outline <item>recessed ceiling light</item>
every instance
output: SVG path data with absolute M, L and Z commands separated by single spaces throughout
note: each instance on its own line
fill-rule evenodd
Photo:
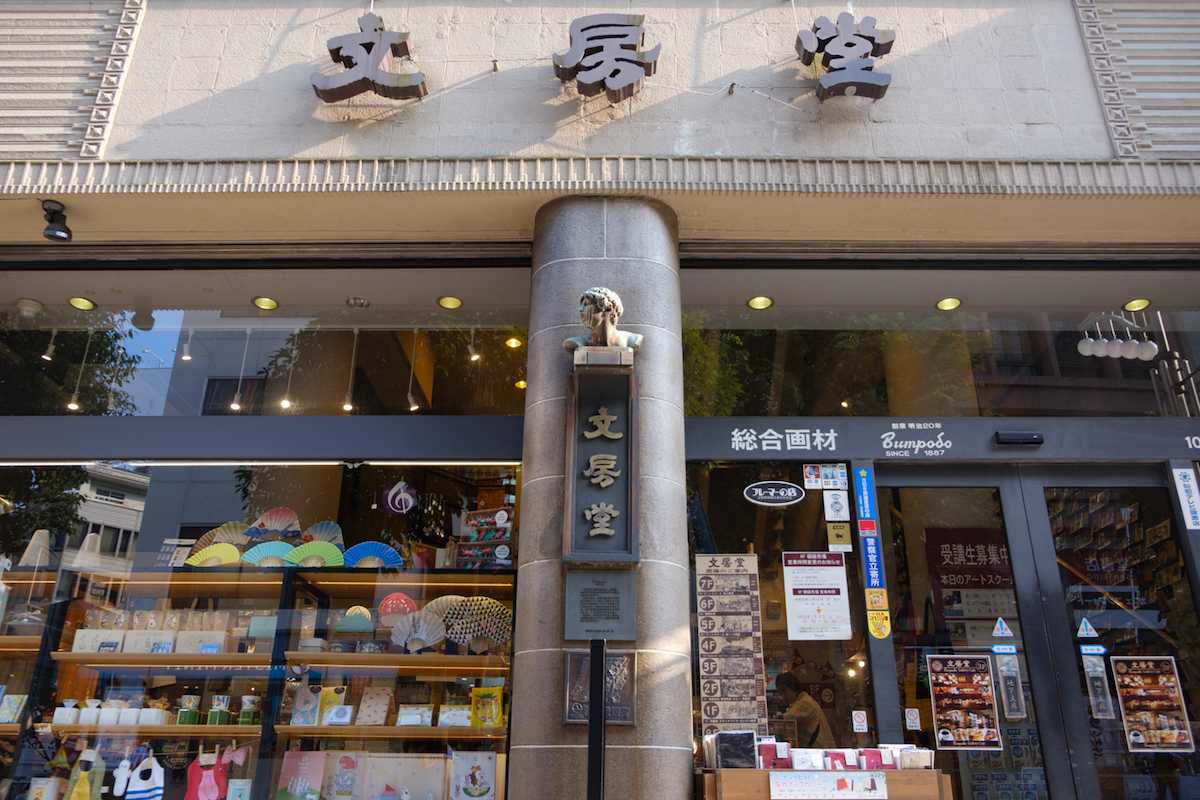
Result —
M 438 305 L 444 308 L 453 310 L 462 306 L 463 302 L 460 298 L 452 296 L 442 296 L 437 299 Z
M 1142 298 L 1131 300 L 1124 304 L 1123 308 L 1127 311 L 1134 312 L 1143 310 L 1147 308 L 1151 305 L 1151 300 Z
M 524 380 L 519 380 L 514 384 L 516 388 L 521 389 L 527 389 L 527 382 Z
M 959 298 L 951 297 L 940 299 L 935 306 L 940 310 L 947 311 L 956 309 L 961 305 L 961 301 Z
M 754 310 L 763 310 L 772 306 L 774 302 L 772 298 L 765 296 L 757 296 L 747 300 L 747 305 Z
M 271 298 L 263 296 L 257 296 L 252 299 L 253 305 L 263 310 L 275 310 L 279 305 L 277 301 Z
M 366 299 L 361 297 L 353 296 L 346 299 L 346 303 L 349 307 L 360 310 L 368 308 L 370 306 L 370 302 Z
M 96 308 L 96 304 L 94 302 L 83 297 L 72 297 L 67 300 L 69 304 L 79 310 L 92 310 Z
M 505 343 L 507 346 L 514 349 L 520 347 L 522 343 L 522 341 L 514 337 L 506 340 Z

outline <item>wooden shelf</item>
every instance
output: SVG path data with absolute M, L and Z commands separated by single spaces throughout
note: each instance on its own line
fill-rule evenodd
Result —
M 296 576 L 330 597 L 377 603 L 388 594 L 401 591 L 420 603 L 447 594 L 484 595 L 500 600 L 513 600 L 515 576 L 512 571 L 499 570 L 491 571 L 466 570 L 400 571 L 396 572 L 337 568 L 326 568 L 322 570 L 300 570 Z
M 15 723 L 7 724 L 0 724 L 0 737 L 14 737 L 18 735 L 20 729 L 19 724 Z
M 439 727 L 433 726 L 308 726 L 275 725 L 275 731 L 281 738 L 334 738 L 357 739 L 462 740 L 489 740 L 504 739 L 507 735 L 506 727 L 450 726 Z
M 181 653 L 159 654 L 71 652 L 52 652 L 50 657 L 61 664 L 72 664 L 93 668 L 129 669 L 133 670 L 206 669 L 220 668 L 239 669 L 258 667 L 270 668 L 272 656 L 268 653 Z
M 0 661 L 10 659 L 35 658 L 39 652 L 42 636 L 13 636 L 0 636 Z
M 53 733 L 67 735 L 108 736 L 133 736 L 149 738 L 258 738 L 261 734 L 261 725 L 112 725 L 90 724 L 56 724 L 50 723 L 49 727 Z
M 790 770 L 742 769 L 719 769 L 715 770 L 705 770 L 702 776 L 697 775 L 697 782 L 703 780 L 703 800 L 766 800 L 770 799 L 769 777 L 771 772 L 792 772 Z M 953 800 L 950 777 L 937 770 L 884 770 L 888 800 Z M 862 771 L 847 770 L 834 772 L 828 771 L 816 774 L 852 777 Z
M 305 665 L 317 669 L 334 669 L 346 671 L 378 670 L 407 675 L 434 676 L 441 678 L 468 677 L 473 678 L 503 677 L 508 675 L 509 663 L 505 658 L 498 656 L 450 656 L 437 654 L 410 655 L 406 654 L 327 653 L 287 651 L 286 657 L 288 664 Z
M 189 598 L 199 596 L 206 598 L 254 598 L 278 600 L 283 574 L 282 570 L 257 569 L 243 564 L 243 567 L 227 567 L 204 569 L 139 572 L 124 574 L 108 574 L 84 571 L 72 573 L 72 578 L 79 577 L 94 583 L 120 588 L 128 597 L 154 597 Z

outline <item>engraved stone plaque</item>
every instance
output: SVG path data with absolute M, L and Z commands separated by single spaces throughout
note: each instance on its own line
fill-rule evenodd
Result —
M 610 640 L 637 640 L 636 571 L 629 569 L 612 570 L 568 570 L 565 575 L 565 638 L 569 640 L 605 639 Z
M 636 726 L 636 652 L 611 652 L 606 652 L 606 724 Z M 573 650 L 566 653 L 566 699 L 564 722 L 568 724 L 586 724 L 589 720 L 590 686 L 590 652 L 586 650 Z

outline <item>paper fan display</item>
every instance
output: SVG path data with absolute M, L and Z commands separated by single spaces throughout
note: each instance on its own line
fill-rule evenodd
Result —
M 496 613 L 492 607 L 498 606 L 502 609 L 506 608 L 502 604 L 491 598 L 483 596 L 461 597 L 459 601 L 451 607 L 441 616 L 448 630 L 461 621 L 477 616 L 485 616 Z
M 282 539 L 299 538 L 301 529 L 297 514 L 291 509 L 280 507 L 268 511 L 262 515 L 244 532 L 246 536 L 257 539 L 262 539 L 266 533 L 278 533 Z
M 366 607 L 356 606 L 349 609 L 344 617 L 334 625 L 334 631 L 338 633 L 375 633 L 375 626 L 370 612 Z
M 237 563 L 242 555 L 236 546 L 228 543 L 218 543 L 205 548 L 193 554 L 184 563 L 191 566 L 211 567 Z
M 228 522 L 207 532 L 200 537 L 193 546 L 192 555 L 214 544 L 221 543 L 228 543 L 241 547 L 250 542 L 249 538 L 243 534 L 247 526 L 242 522 Z
M 283 567 L 287 565 L 285 558 L 293 549 L 291 545 L 283 542 L 266 542 L 252 547 L 241 557 L 242 561 L 262 567 Z
M 285 555 L 285 560 L 292 564 L 308 567 L 343 566 L 343 554 L 338 548 L 329 542 L 315 541 L 299 545 Z
M 394 625 L 403 617 L 417 610 L 416 604 L 407 594 L 397 592 L 387 595 L 381 602 L 378 608 L 380 623 L 385 626 L 390 627 Z
M 324 521 L 315 524 L 305 531 L 302 538 L 305 543 L 317 541 L 331 543 L 339 549 L 344 551 L 345 545 L 342 529 L 337 523 L 330 521 Z
M 490 601 L 486 606 L 479 607 L 476 613 L 455 623 L 447 628 L 447 638 L 460 645 L 469 646 L 475 653 L 483 653 L 489 648 L 488 640 L 498 643 L 506 641 L 511 637 L 513 617 L 512 611 L 497 601 L 487 598 L 481 598 Z
M 344 554 L 344 564 L 349 566 L 366 568 L 377 567 L 397 567 L 403 565 L 403 560 L 396 550 L 380 542 L 362 542 L 346 550 Z
M 432 647 L 445 640 L 446 629 L 443 623 L 436 615 L 422 611 L 418 611 L 402 617 L 393 628 L 391 638 L 394 643 L 404 646 L 407 651 L 414 653 Z
M 444 595 L 430 601 L 425 605 L 423 610 L 444 619 L 445 616 L 448 611 L 466 598 L 460 595 Z

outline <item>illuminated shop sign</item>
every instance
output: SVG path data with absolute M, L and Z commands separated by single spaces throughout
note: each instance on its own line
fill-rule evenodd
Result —
M 884 97 L 891 80 L 890 74 L 874 72 L 874 58 L 889 53 L 895 40 L 894 31 L 877 29 L 874 17 L 864 17 L 860 26 L 855 23 L 853 14 L 844 12 L 839 15 L 836 25 L 823 15 L 817 19 L 811 30 L 802 30 L 797 34 L 795 48 L 803 65 L 811 65 L 818 54 L 823 54 L 821 64 L 829 70 L 820 77 L 816 93 L 820 101 L 836 96 L 854 95 L 877 99 Z
M 346 70 L 332 75 L 312 73 L 311 82 L 316 95 L 325 102 L 330 103 L 344 100 L 369 91 L 390 99 L 420 98 L 427 94 L 424 73 L 397 73 L 391 71 L 393 60 L 409 56 L 408 33 L 386 31 L 382 18 L 372 13 L 367 13 L 358 19 L 360 33 L 334 37 L 327 42 L 331 59 Z
M 562 81 L 576 80 L 579 94 L 592 97 L 605 90 L 609 102 L 615 103 L 631 97 L 641 89 L 644 78 L 654 74 L 661 49 L 661 44 L 646 52 L 640 51 L 646 30 L 642 26 L 645 15 L 597 14 L 573 20 L 570 30 L 570 50 L 553 58 L 555 74 Z

